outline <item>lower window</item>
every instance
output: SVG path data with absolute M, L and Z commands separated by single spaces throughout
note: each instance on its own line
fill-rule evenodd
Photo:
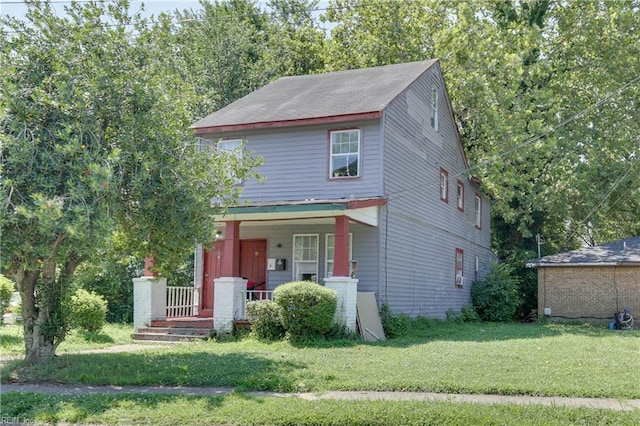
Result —
M 318 274 L 318 242 L 319 238 L 318 234 L 295 234 L 293 244 L 294 249 L 293 258 L 293 281 L 306 281 L 317 282 Z

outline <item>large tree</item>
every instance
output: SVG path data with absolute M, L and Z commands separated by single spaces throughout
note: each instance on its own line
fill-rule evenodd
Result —
M 255 161 L 248 155 L 239 163 L 236 156 L 214 151 L 197 152 L 197 144 L 187 128 L 194 118 L 190 110 L 196 91 L 180 78 L 180 68 L 169 52 L 172 48 L 169 23 L 151 24 L 138 15 L 130 15 L 127 2 L 71 3 L 64 16 L 57 16 L 46 2 L 29 2 L 25 22 L 4 18 L 0 59 L 0 114 L 2 167 L 1 172 L 1 214 L 3 266 L 15 275 L 23 305 L 26 362 L 33 363 L 50 361 L 67 330 L 65 307 L 70 282 L 77 267 L 92 256 L 116 230 L 136 257 L 154 255 L 159 269 L 182 257 L 195 239 L 210 240 L 213 214 L 233 200 L 237 193 L 233 186 L 236 178 L 249 177 Z M 213 198 L 221 200 L 218 207 L 211 204 Z
M 640 3 L 636 0 L 594 2 L 590 1 L 563 2 L 546 0 L 478 0 L 459 2 L 440 0 L 392 1 L 370 0 L 334 0 L 325 18 L 335 24 L 325 60 L 334 70 L 440 57 L 463 141 L 475 174 L 482 179 L 486 191 L 492 198 L 494 248 L 501 258 L 508 260 L 523 277 L 531 305 L 535 281 L 531 273 L 524 270 L 524 260 L 536 256 L 536 234 L 543 234 L 542 254 L 576 247 L 580 242 L 595 243 L 640 232 L 638 209 L 640 186 L 638 101 L 640 72 L 638 19 Z

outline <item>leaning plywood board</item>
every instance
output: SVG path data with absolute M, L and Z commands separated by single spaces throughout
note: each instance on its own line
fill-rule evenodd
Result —
M 364 340 L 372 342 L 385 340 L 384 332 L 378 310 L 375 295 L 373 292 L 357 292 L 357 319 L 360 332 Z

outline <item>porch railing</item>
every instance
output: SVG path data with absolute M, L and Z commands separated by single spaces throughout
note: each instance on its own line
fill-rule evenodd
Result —
M 238 319 L 246 319 L 246 306 L 247 302 L 261 300 L 274 300 L 273 294 L 273 290 L 247 290 L 242 293 L 242 304 L 240 308 L 239 317 Z
M 166 318 L 170 318 L 196 316 L 198 313 L 199 289 L 192 287 L 177 287 L 173 286 L 167 288 Z

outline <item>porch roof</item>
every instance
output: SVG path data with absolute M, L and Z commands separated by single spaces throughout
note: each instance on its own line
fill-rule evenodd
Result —
M 291 201 L 275 201 L 250 203 L 240 206 L 229 207 L 224 216 L 215 218 L 216 222 L 239 221 L 245 222 L 250 221 L 303 220 L 313 219 L 332 218 L 336 216 L 347 216 L 352 220 L 370 226 L 377 226 L 379 216 L 378 207 L 386 204 L 387 199 L 376 197 L 372 198 L 333 199 L 319 200 L 312 199 Z

